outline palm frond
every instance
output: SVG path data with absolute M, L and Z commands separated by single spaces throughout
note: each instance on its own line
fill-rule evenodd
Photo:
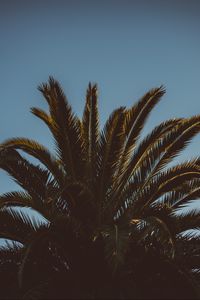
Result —
M 169 207 L 176 208 L 186 206 L 189 204 L 190 200 L 194 200 L 198 199 L 198 193 L 197 191 L 200 185 L 200 179 L 196 179 L 195 177 L 195 179 L 187 181 L 182 184 L 178 185 L 175 189 L 165 194 L 156 201 L 164 205 L 168 205 Z M 194 191 L 194 196 L 193 194 Z M 188 195 L 188 199 L 187 197 Z
M 198 166 L 189 161 L 190 162 L 183 163 L 174 167 L 170 168 L 166 171 L 161 172 L 161 173 L 153 178 L 150 183 L 145 186 L 138 192 L 136 197 L 134 200 L 134 204 L 132 210 L 140 209 L 140 211 L 151 204 L 164 194 L 169 192 L 176 188 L 178 185 L 193 179 L 200 178 L 200 170 Z
M 147 201 L 150 203 L 154 201 L 163 194 L 175 189 L 176 187 L 189 181 L 190 180 L 199 179 L 200 177 L 200 167 L 196 165 L 194 161 L 190 161 L 183 163 L 169 169 L 165 171 L 160 173 L 157 177 L 157 180 L 154 181 L 157 182 L 152 185 L 157 184 L 157 187 L 152 187 L 152 189 L 156 190 L 153 196 L 152 196 L 151 200 Z
M 182 208 L 186 206 L 190 203 L 191 200 L 199 200 L 200 198 L 200 187 L 197 188 L 191 191 L 186 195 L 184 196 L 180 199 L 176 201 L 177 202 L 172 205 L 173 209 Z
M 48 114 L 43 110 L 39 108 L 34 107 L 33 106 L 30 110 L 32 114 L 33 114 L 43 121 L 49 128 L 51 130 L 53 130 L 53 121 L 50 115 Z
M 75 179 L 81 177 L 80 170 L 82 170 L 83 162 L 83 146 L 81 134 L 81 125 L 79 119 L 75 116 L 69 103 L 59 83 L 50 76 L 48 84 L 43 84 L 39 89 L 47 100 L 49 105 L 50 113 L 52 120 L 53 118 L 54 126 L 53 134 L 57 147 L 57 153 L 59 157 L 63 164 L 65 170 L 68 175 Z
M 113 194 L 112 198 L 114 199 L 119 198 L 118 195 L 128 189 L 127 185 L 137 187 L 142 184 L 143 185 L 147 175 L 149 173 L 160 156 L 160 155 L 165 149 L 170 140 L 170 139 L 165 137 L 167 136 L 171 137 L 169 133 L 173 131 L 176 126 L 181 123 L 181 119 L 172 119 L 162 123 L 155 128 L 139 145 L 134 152 L 133 155 L 126 168 L 121 170 L 121 174 L 118 173 L 118 178 L 116 178 L 116 183 L 113 189 Z M 120 204 L 115 202 L 117 207 Z M 174 141 L 174 135 L 173 138 Z
M 45 196 L 46 186 L 49 177 L 49 173 L 47 170 L 43 169 L 39 166 L 36 166 L 29 162 L 19 154 L 16 150 L 8 148 L 4 148 L 0 153 L 0 167 L 8 173 L 16 182 L 18 184 L 30 194 L 34 199 L 36 204 L 37 200 L 38 209 L 42 204 L 43 200 Z
M 60 168 L 58 163 L 56 159 L 44 146 L 33 140 L 25 138 L 14 138 L 6 141 L 2 144 L 1 145 L 2 148 L 11 149 L 17 149 L 21 150 L 39 160 L 55 177 L 59 182 L 63 183 L 64 179 L 63 180 L 64 175 L 61 169 Z
M 125 118 L 125 131 L 126 139 L 121 157 L 118 171 L 120 173 L 122 169 L 126 167 L 129 160 L 132 152 L 135 147 L 136 147 L 136 143 L 138 139 L 146 121 L 149 115 L 149 114 L 156 104 L 158 103 L 165 92 L 165 91 L 162 86 L 161 87 L 153 89 L 148 92 L 131 108 L 127 110 L 126 109 Z
M 98 198 L 101 203 L 103 203 L 105 197 L 112 185 L 115 179 L 116 172 L 118 165 L 119 159 L 123 145 L 124 133 L 124 109 L 123 107 L 114 111 L 110 116 L 107 122 L 104 127 L 103 131 L 100 137 L 99 145 L 98 160 L 98 168 L 97 172 L 98 178 L 98 184 L 97 188 L 98 194 Z
M 161 87 L 153 89 L 152 89 L 148 92 L 130 109 L 126 111 L 125 124 L 125 133 L 127 137 L 127 138 L 123 155 L 129 156 L 129 155 L 135 146 L 135 144 L 146 121 L 149 114 L 156 104 L 158 103 L 165 92 L 165 91 L 162 85 Z
M 82 119 L 82 131 L 84 147 L 85 157 L 86 162 L 87 170 L 86 176 L 89 176 L 89 180 L 92 182 L 96 179 L 97 161 L 98 146 L 99 136 L 99 117 L 98 112 L 97 91 L 97 87 L 98 86 L 89 84 L 87 91 L 86 97 L 86 101 Z
M 15 192 L 11 192 L 5 193 L 0 195 L 0 208 L 4 207 L 11 206 L 31 207 L 36 209 L 37 205 L 34 204 L 34 200 L 32 198 L 28 193 L 21 191 L 13 191 Z
M 186 213 L 184 212 L 178 214 L 177 216 L 176 211 L 176 209 L 173 213 L 172 216 L 176 222 L 177 224 L 177 234 L 192 229 L 199 229 L 200 227 L 200 211 L 195 209 L 191 209 L 193 210 L 188 210 Z
M 154 175 L 159 172 L 159 170 L 163 169 L 166 165 L 167 164 L 174 158 L 188 145 L 191 140 L 200 130 L 200 116 L 195 116 L 184 120 L 181 125 L 177 128 L 177 132 L 175 131 L 174 141 L 168 146 L 164 154 L 159 161 L 155 167 L 153 171 L 152 175 Z
M 16 241 L 17 241 L 23 244 L 27 242 L 31 235 L 35 232 L 42 226 L 44 226 L 44 222 L 36 220 L 33 215 L 31 218 L 27 213 L 11 208 L 5 208 L 0 210 L 0 236 L 1 238 L 10 239 Z M 13 224 L 13 226 L 10 225 Z

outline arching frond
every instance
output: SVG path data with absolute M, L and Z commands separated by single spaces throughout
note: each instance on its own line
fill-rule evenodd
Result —
M 175 215 L 176 211 L 174 211 L 173 216 L 174 220 L 176 221 L 178 230 L 177 233 L 183 232 L 190 229 L 199 229 L 200 227 L 200 211 L 195 209 L 191 210 L 188 210 L 188 212 L 183 212 L 180 214 L 176 214 Z
M 134 198 L 135 205 L 134 203 L 133 209 L 138 209 L 135 207 L 140 207 L 140 211 L 142 211 L 144 207 L 146 207 L 155 201 L 162 195 L 176 188 L 177 186 L 178 185 L 193 179 L 200 178 L 200 171 L 199 166 L 196 165 L 191 162 L 187 162 L 171 168 L 166 171 L 164 171 L 157 176 L 153 178 L 149 184 L 145 186 L 142 190 L 138 191 L 136 198 L 135 200 Z
M 39 108 L 34 107 L 33 106 L 30 110 L 32 114 L 33 114 L 43 121 L 49 128 L 51 130 L 53 130 L 53 121 L 50 115 L 49 115 L 43 110 Z
M 200 185 L 200 179 L 195 178 L 195 179 L 187 181 L 182 184 L 178 185 L 175 189 L 165 194 L 156 201 L 164 205 L 166 204 L 170 207 L 176 208 L 186 206 L 189 204 L 190 200 L 196 200 L 199 198 L 198 193 L 197 191 Z M 193 193 L 194 191 L 194 195 Z
M 1 156 L 0 161 L 0 167 L 8 173 L 22 188 L 28 192 L 30 196 L 34 198 L 35 202 L 39 208 L 42 204 L 42 202 L 45 196 L 46 186 L 49 177 L 49 173 L 47 170 L 43 169 L 39 166 L 36 166 L 29 162 L 19 154 L 16 150 L 4 148 L 0 153 Z
M 0 210 L 0 238 L 10 239 L 16 241 L 17 241 L 23 244 L 27 242 L 31 235 L 35 232 L 42 226 L 45 224 L 41 221 L 36 221 L 36 219 L 32 216 L 31 218 L 28 214 L 21 211 L 18 211 L 12 208 L 5 208 Z
M 127 165 L 126 169 L 122 169 L 118 174 L 115 185 L 113 188 L 113 192 L 112 199 L 114 200 L 119 197 L 119 194 L 124 192 L 124 190 L 130 189 L 130 186 L 132 186 L 132 190 L 136 190 L 140 184 L 144 185 L 144 181 L 154 165 L 157 161 L 161 154 L 165 149 L 167 144 L 175 139 L 170 139 L 170 134 L 174 129 L 174 128 L 180 124 L 181 119 L 173 119 L 162 123 L 155 128 L 139 145 L 135 150 L 131 159 Z M 117 207 L 120 203 L 115 203 Z M 166 138 L 167 135 L 169 138 Z M 128 183 L 129 189 L 127 186 Z
M 36 209 L 36 204 L 35 206 L 34 201 L 32 198 L 28 193 L 21 191 L 13 191 L 15 192 L 11 192 L 5 193 L 0 195 L 0 208 L 4 207 L 11 206 L 31 207 Z
M 126 112 L 125 123 L 125 133 L 127 137 L 127 138 L 123 155 L 129 155 L 135 146 L 135 144 L 140 133 L 146 121 L 149 114 L 156 104 L 158 103 L 165 92 L 165 91 L 162 85 L 161 87 L 153 89 L 152 89 L 148 92 L 135 104 L 134 104 L 132 108 L 127 110 Z
M 22 150 L 26 153 L 32 156 L 40 161 L 55 177 L 59 182 L 63 183 L 64 179 L 63 178 L 63 173 L 59 166 L 59 165 L 56 159 L 44 146 L 33 140 L 25 138 L 14 138 L 6 141 L 2 144 L 1 143 L 1 147 L 5 148 Z
M 151 90 L 144 95 L 131 109 L 126 110 L 125 119 L 125 131 L 126 139 L 124 143 L 123 148 L 122 154 L 120 160 L 118 171 L 119 175 L 123 169 L 127 167 L 127 166 L 133 150 L 136 146 L 136 143 L 138 139 L 146 121 L 149 115 L 149 114 L 153 108 L 159 101 L 165 92 L 165 91 L 162 86 L 160 88 L 156 88 Z
M 175 134 L 174 140 L 167 148 L 164 155 L 161 158 L 155 167 L 153 171 L 153 175 L 163 168 L 175 157 L 188 145 L 191 140 L 200 130 L 200 116 L 195 116 L 184 120 L 180 126 L 178 128 L 176 133 Z
M 53 134 L 57 147 L 57 153 L 60 159 L 67 174 L 74 179 L 78 178 L 82 175 L 80 172 L 83 166 L 83 150 L 81 134 L 81 128 L 79 119 L 75 116 L 69 103 L 59 83 L 50 76 L 48 84 L 42 85 L 39 89 L 47 100 L 49 105 L 50 113 L 52 120 L 53 118 L 54 126 Z

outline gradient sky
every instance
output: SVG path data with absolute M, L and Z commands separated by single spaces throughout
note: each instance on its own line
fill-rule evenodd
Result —
M 99 87 L 101 122 L 103 124 L 111 111 L 121 105 L 130 106 L 149 89 L 163 84 L 166 88 L 167 92 L 162 101 L 155 109 L 146 125 L 145 134 L 155 125 L 168 118 L 189 116 L 200 113 L 200 1 L 189 0 L 131 1 L 124 0 L 118 1 L 75 1 L 50 1 L 38 0 L 30 1 L 12 0 L 0 1 L 0 82 L 1 86 L 0 99 L 1 106 L 0 129 L 0 142 L 10 137 L 23 136 L 36 139 L 49 147 L 53 147 L 52 140 L 48 131 L 41 121 L 29 113 L 30 107 L 35 106 L 46 108 L 45 102 L 37 90 L 38 84 L 47 80 L 50 74 L 60 81 L 76 113 L 80 116 L 83 108 L 86 87 L 89 81 L 97 82 Z M 200 137 L 199 135 L 181 156 L 181 160 L 200 155 Z M 0 192 L 6 192 L 18 188 L 4 172 L 0 170 Z

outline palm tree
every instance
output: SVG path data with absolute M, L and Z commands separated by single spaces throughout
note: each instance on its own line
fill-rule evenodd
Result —
M 141 139 L 141 132 L 151 111 L 166 91 L 162 86 L 151 90 L 130 108 L 121 107 L 113 111 L 101 131 L 99 123 L 97 85 L 89 84 L 86 95 L 86 100 L 82 120 L 75 115 L 59 83 L 51 77 L 49 81 L 39 87 L 49 107 L 48 113 L 38 108 L 32 108 L 31 112 L 47 125 L 55 141 L 55 154 L 51 152 L 38 142 L 25 138 L 12 138 L 1 144 L 0 165 L 24 190 L 7 193 L 0 196 L 0 237 L 13 240 L 12 244 L 0 250 L 0 259 L 2 266 L 9 260 L 11 269 L 14 264 L 19 285 L 16 291 L 23 299 L 66 298 L 141 298 L 156 297 L 160 298 L 195 297 L 199 282 L 200 256 L 199 238 L 192 233 L 182 234 L 190 229 L 198 229 L 200 225 L 200 213 L 195 211 L 177 214 L 178 210 L 200 197 L 200 158 L 198 157 L 172 167 L 167 166 L 187 145 L 200 130 L 200 115 L 188 118 L 170 119 L 156 126 L 145 138 Z M 40 213 L 47 221 L 37 221 L 26 211 L 16 210 L 16 207 L 29 207 Z M 27 160 L 22 153 L 28 154 L 39 161 L 38 166 Z

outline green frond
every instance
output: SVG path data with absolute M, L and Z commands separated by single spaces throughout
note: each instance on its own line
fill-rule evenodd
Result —
M 67 174 L 73 178 L 79 178 L 83 175 L 79 172 L 82 170 L 83 162 L 83 144 L 81 134 L 81 125 L 79 119 L 75 116 L 69 103 L 61 87 L 58 82 L 51 77 L 49 80 L 48 84 L 43 84 L 40 88 L 40 90 L 48 101 L 50 112 L 51 117 L 54 123 L 54 129 L 53 134 L 57 147 L 57 153 L 60 159 Z
M 55 177 L 59 182 L 63 183 L 64 181 L 64 175 L 61 169 L 60 168 L 58 163 L 56 159 L 44 146 L 33 140 L 26 138 L 13 138 L 6 141 L 2 144 L 1 145 L 2 148 L 17 149 L 21 150 L 39 160 Z
M 87 170 L 85 175 L 90 177 L 87 179 L 92 182 L 94 181 L 96 177 L 97 163 L 98 143 L 99 139 L 99 123 L 98 104 L 97 87 L 98 86 L 89 84 L 87 91 L 86 97 L 86 101 L 82 119 L 82 132 L 84 148 L 85 155 L 86 165 Z

